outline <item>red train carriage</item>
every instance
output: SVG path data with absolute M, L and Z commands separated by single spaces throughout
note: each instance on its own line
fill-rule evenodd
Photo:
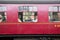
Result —
M 32 36 L 37 37 L 39 37 L 41 40 L 46 40 L 44 39 L 49 40 L 60 40 L 59 38 L 54 39 L 56 38 L 50 38 L 50 35 L 52 37 L 56 36 L 54 37 L 60 37 L 60 4 L 0 4 L 0 33 L 1 35 L 0 36 L 7 37 L 25 37 L 23 36 L 28 37 L 26 36 L 34 37 Z M 23 40 L 25 39 L 21 39 L 19 40 Z M 16 40 L 18 39 L 13 39 Z M 32 39 L 35 40 L 36 40 L 36 39 Z M 26 40 L 28 40 L 27 38 Z M 49 37 L 48 38 L 48 36 L 49 36 Z M 40 37 L 41 37 L 42 38 L 40 38 Z M 46 39 L 46 37 L 47 37 L 47 38 Z M 39 39 L 37 39 L 37 40 L 38 40 Z

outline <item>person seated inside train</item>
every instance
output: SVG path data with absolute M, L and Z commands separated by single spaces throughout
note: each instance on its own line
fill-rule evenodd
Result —
M 19 19 L 18 17 L 18 22 L 23 22 Z
M 36 22 L 37 22 L 37 16 L 34 16 L 34 19 L 31 21 Z
M 21 15 L 19 15 L 18 18 L 18 22 L 22 22 L 21 17 Z
M 2 15 L 0 15 L 0 22 L 2 22 Z
M 28 17 L 28 20 L 25 21 L 32 22 L 37 22 L 37 16 L 31 16 L 33 17 Z
M 32 22 L 32 18 L 30 17 L 29 16 L 27 20 L 24 21 L 27 22 Z
M 58 21 L 58 17 L 57 12 L 54 16 L 53 14 L 53 18 L 52 21 Z
M 0 22 L 4 22 L 5 21 L 5 17 L 4 16 L 0 14 Z

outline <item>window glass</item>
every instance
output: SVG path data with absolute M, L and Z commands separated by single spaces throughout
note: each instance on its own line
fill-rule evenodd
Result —
M 23 7 L 21 5 L 19 8 L 19 11 L 22 11 L 23 9 Z
M 6 12 L 4 11 L 6 11 L 6 7 L 0 6 L 0 23 L 3 22 L 5 22 L 7 18 L 6 16 Z
M 60 21 L 60 16 L 59 7 L 57 6 L 55 7 L 51 7 L 53 8 L 49 7 L 49 20 L 52 21 L 56 21 L 54 22 Z M 51 8 L 51 9 L 50 10 L 50 8 Z
M 29 7 L 29 11 L 33 11 L 33 7 Z
M 25 6 L 21 6 L 24 7 L 22 12 L 18 12 L 18 21 L 21 22 L 37 22 L 37 7 Z M 18 10 L 21 11 L 21 10 L 22 9 Z
M 33 11 L 37 11 L 37 7 L 33 7 Z
M 29 7 L 27 6 L 23 6 L 23 10 L 28 11 L 29 9 Z
M 6 7 L 2 7 L 1 5 L 0 10 L 1 11 L 6 11 Z
M 49 7 L 49 11 L 58 11 L 58 7 L 56 6 L 51 6 L 53 7 Z
M 0 12 L 0 22 L 5 22 L 6 20 L 6 13 L 4 12 Z

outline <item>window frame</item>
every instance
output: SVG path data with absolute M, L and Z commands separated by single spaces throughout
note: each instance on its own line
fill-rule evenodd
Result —
M 52 7 L 57 7 L 58 10 L 56 11 L 54 11 L 49 10 L 48 14 L 48 18 L 50 22 L 60 22 L 60 21 L 51 21 L 49 17 L 51 15 L 49 15 L 51 11 L 53 15 L 53 12 L 55 12 L 60 13 L 60 8 L 59 10 L 60 6 L 49 6 Z
M 37 13 L 38 14 L 38 9 L 36 11 L 33 11 L 34 10 L 30 11 L 28 10 L 28 11 L 26 11 L 24 9 L 20 11 L 20 10 L 18 9 L 18 14 L 19 14 L 19 12 L 28 12 L 28 14 L 29 14 L 29 12 L 34 13 L 34 14 Z M 34 15 L 23 15 L 23 16 L 34 16 Z M 29 7 L 35 7 L 35 6 L 27 6 L 29 8 Z M 37 22 L 38 22 L 38 17 L 37 17 Z M 21 6 L 21 7 L 24 7 L 24 6 Z M 24 18 L 23 18 L 24 21 Z M 18 8 L 20 7 L 20 6 Z M 37 15 L 37 16 L 39 16 Z M 26 7 L 26 6 L 25 7 Z M 37 8 L 37 7 L 36 7 Z M 34 19 L 35 19 L 35 18 Z M 33 22 L 33 21 L 32 22 Z

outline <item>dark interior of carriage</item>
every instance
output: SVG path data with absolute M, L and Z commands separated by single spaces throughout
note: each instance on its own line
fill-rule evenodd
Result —
M 5 12 L 0 12 L 0 22 L 5 22 L 6 21 L 6 17 Z

